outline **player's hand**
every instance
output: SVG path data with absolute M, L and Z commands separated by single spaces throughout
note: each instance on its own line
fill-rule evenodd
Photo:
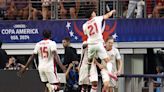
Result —
M 112 14 L 115 14 L 116 12 L 115 8 L 114 10 L 111 11 Z
M 115 72 L 116 75 L 118 76 L 122 73 L 119 71 Z

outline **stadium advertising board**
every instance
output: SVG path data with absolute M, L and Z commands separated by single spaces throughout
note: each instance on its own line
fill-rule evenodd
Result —
M 63 21 L 58 20 L 54 20 L 52 21 L 0 21 L 0 40 L 6 43 L 34 43 L 41 40 L 42 38 L 42 32 L 44 29 L 48 29 L 52 31 L 52 40 L 54 40 L 58 43 L 62 43 L 61 42 L 64 37 L 70 37 L 72 42 L 75 43 L 80 43 L 83 41 L 82 40 L 86 39 L 85 36 L 82 31 L 82 24 L 87 20 L 61 20 Z M 104 39 L 111 35 L 112 36 L 119 42 L 134 42 L 153 41 L 163 41 L 164 39 L 164 19 L 119 19 L 117 20 L 108 20 L 103 23 L 102 28 L 103 30 L 104 28 L 103 36 L 104 34 Z

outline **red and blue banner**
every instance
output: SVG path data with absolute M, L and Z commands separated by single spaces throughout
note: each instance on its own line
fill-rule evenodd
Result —
M 42 33 L 44 29 L 47 29 L 52 31 L 52 40 L 56 41 L 57 43 L 61 43 L 62 39 L 66 37 L 70 37 L 72 43 L 80 43 L 83 41 L 82 40 L 86 39 L 84 33 L 83 35 L 82 27 L 83 23 L 87 20 L 55 20 L 51 21 L 0 21 L 0 40 L 5 43 L 34 43 L 40 41 L 42 38 Z M 105 23 L 105 30 L 103 34 L 105 40 L 108 36 L 113 36 L 116 40 L 118 42 L 134 42 L 153 41 L 164 41 L 164 19 L 118 19 L 116 20 L 107 20 Z

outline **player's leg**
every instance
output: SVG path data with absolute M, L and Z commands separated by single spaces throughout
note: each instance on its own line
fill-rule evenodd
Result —
M 113 92 L 113 88 L 111 87 L 109 87 L 109 92 Z
M 90 81 L 92 84 L 90 92 L 97 92 L 98 78 L 98 74 L 96 64 L 93 62 L 92 61 L 90 72 Z M 94 58 L 93 60 L 95 60 Z
M 43 92 L 48 92 L 48 87 L 47 89 L 46 85 L 48 82 L 48 80 L 44 71 L 40 70 L 39 71 L 40 78 L 45 87 L 45 91 Z
M 110 84 L 109 88 L 109 92 L 118 92 L 117 90 L 118 86 L 117 88 L 118 84 L 117 86 L 117 81 L 112 78 L 110 78 L 109 84 Z
M 88 73 L 88 49 L 86 48 L 81 50 L 83 51 L 82 52 L 81 63 L 79 67 L 79 85 L 81 85 L 82 89 L 81 87 L 81 92 L 88 92 L 88 90 L 90 83 Z
M 83 84 L 81 88 L 81 92 L 88 92 L 89 85 Z
M 60 90 L 60 83 L 47 83 L 46 85 L 49 91 L 50 92 L 56 92 Z
M 52 71 L 46 72 L 46 75 L 48 79 L 49 84 L 48 82 L 46 85 L 48 87 L 49 91 L 50 92 L 56 91 L 60 90 L 60 86 L 59 83 L 60 85 L 59 79 L 56 73 L 57 72 Z
M 107 70 L 103 69 L 102 68 L 101 72 L 103 83 L 104 84 L 102 90 L 102 92 L 108 92 L 110 84 L 109 83 L 109 78 Z
M 88 74 L 90 74 L 91 65 L 94 57 L 96 56 L 97 52 L 97 45 L 88 45 L 88 72 L 89 70 Z
M 79 85 L 82 85 L 81 92 L 88 92 L 87 89 L 88 91 L 88 87 L 90 83 L 88 73 L 88 64 L 86 62 L 82 64 L 79 71 Z M 87 61 L 88 61 L 88 60 L 87 59 Z
M 100 59 L 105 61 L 106 63 L 109 62 L 110 62 L 110 58 L 107 53 L 106 49 L 104 47 L 103 43 L 97 45 L 97 50 L 98 48 L 97 54 Z
M 90 92 L 97 92 L 98 86 L 97 88 L 98 84 L 98 81 L 93 81 L 92 84 Z
M 101 71 L 102 78 L 103 82 L 104 86 L 103 84 L 102 92 L 108 92 L 109 88 L 109 77 L 108 72 L 103 65 L 102 65 L 95 60 L 94 62 L 98 67 Z

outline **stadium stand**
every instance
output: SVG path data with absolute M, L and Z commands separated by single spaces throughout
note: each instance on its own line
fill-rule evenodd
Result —
M 47 1 L 44 3 L 49 3 L 49 6 L 47 15 L 47 19 L 63 19 L 63 18 L 65 14 L 65 18 L 64 19 L 79 19 L 84 18 L 85 12 L 87 10 L 91 8 L 94 8 L 97 12 L 98 15 L 100 15 L 104 14 L 108 11 L 114 9 L 118 10 L 114 17 L 119 18 L 125 18 L 125 16 L 129 0 L 87 0 L 52 0 L 54 1 L 49 0 L 51 1 Z M 20 19 L 27 20 L 32 20 L 43 19 L 43 16 L 44 12 L 42 12 L 42 2 L 39 0 L 16 0 L 1 0 L 0 5 L 0 15 L 1 19 L 12 20 L 18 19 L 19 21 Z M 160 17 L 164 16 L 163 15 L 163 1 L 161 0 L 156 0 L 158 1 L 152 0 L 144 0 L 145 3 L 143 15 L 144 15 L 144 18 L 152 18 L 159 10 Z M 61 9 L 63 8 L 60 6 L 64 6 L 65 9 Z M 159 8 L 160 5 L 160 10 Z

